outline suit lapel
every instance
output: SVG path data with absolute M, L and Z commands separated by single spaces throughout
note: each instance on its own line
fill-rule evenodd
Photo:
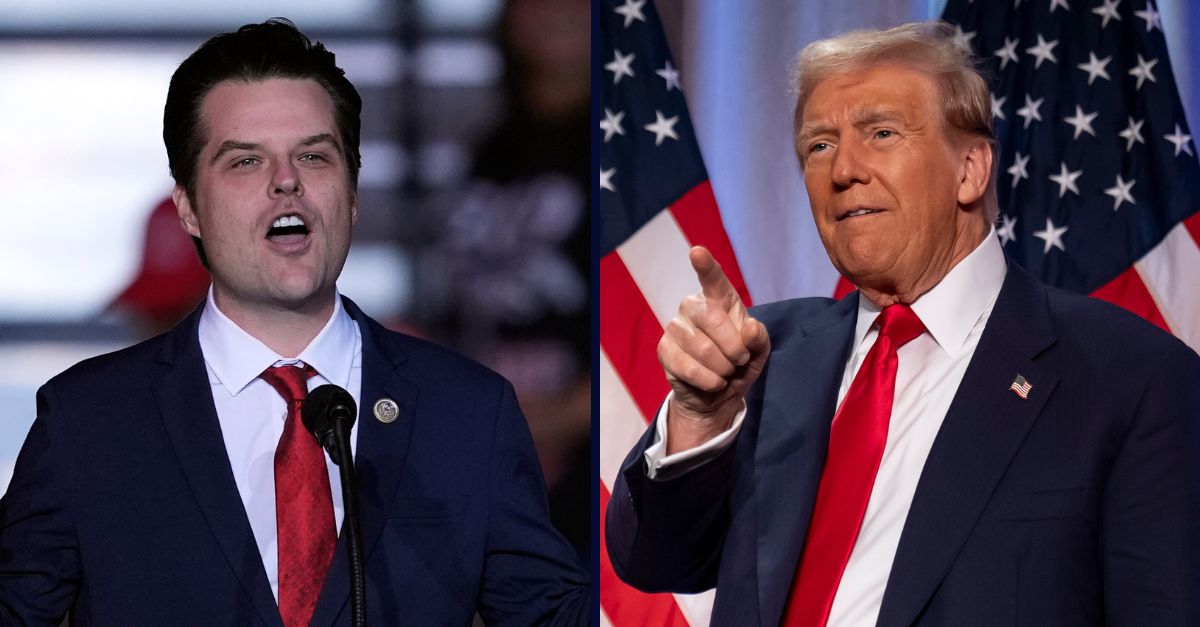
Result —
M 265 625 L 282 625 L 276 602 L 270 588 L 259 551 L 234 479 L 212 397 L 210 384 L 198 340 L 197 330 L 200 308 L 165 338 L 159 361 L 172 366 L 154 385 L 157 402 L 165 429 L 192 493 L 226 560 Z
M 971 532 L 1002 476 L 1056 385 L 1059 377 L 1037 364 L 1035 358 L 1055 341 L 1044 290 L 1012 263 L 983 334 L 926 460 L 901 537 L 881 606 L 879 627 L 907 626 L 913 623 L 936 591 Z M 1008 388 L 1019 374 L 1033 384 L 1026 401 Z
M 358 435 L 355 459 L 356 481 L 358 490 L 364 558 L 369 558 L 386 522 L 388 512 L 401 478 L 412 432 L 418 397 L 418 387 L 396 374 L 397 367 L 406 360 L 404 353 L 389 333 L 368 317 L 351 300 L 343 298 L 343 303 L 353 319 L 358 323 L 362 338 L 362 360 L 361 405 L 358 412 Z M 332 625 L 343 612 L 349 612 L 349 567 L 345 533 L 340 533 L 335 554 L 312 620 L 311 625 Z M 376 401 L 383 398 L 393 399 L 399 407 L 399 414 L 394 422 L 385 424 L 375 418 L 373 407 Z
M 756 446 L 753 485 L 757 525 L 757 576 L 759 584 L 759 609 L 763 625 L 778 624 L 782 615 L 805 538 L 828 443 L 830 424 L 835 410 L 837 392 L 853 336 L 857 309 L 857 297 L 849 297 L 799 329 L 799 339 L 779 343 L 772 337 L 773 348 L 759 389 L 764 390 L 760 398 L 747 398 L 750 405 L 761 403 L 761 419 Z

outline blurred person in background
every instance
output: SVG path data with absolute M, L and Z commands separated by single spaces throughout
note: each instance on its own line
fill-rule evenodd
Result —
M 542 479 L 526 425 L 509 384 L 495 373 L 432 344 L 385 330 L 336 289 L 356 219 L 361 99 L 330 53 L 281 19 L 213 37 L 183 63 L 172 78 L 163 124 L 179 221 L 195 242 L 213 283 L 204 304 L 169 332 L 130 348 L 82 362 L 48 382 L 38 393 L 38 415 L 19 456 L 9 490 L 0 501 L 0 624 L 59 624 L 65 613 L 94 624 L 161 625 L 187 618 L 208 625 L 348 624 L 346 549 L 337 537 L 343 514 L 337 468 L 298 421 L 308 389 L 331 382 L 347 389 L 362 409 L 352 431 L 366 561 L 368 615 L 374 624 L 467 624 L 477 611 L 488 625 L 585 624 L 591 612 L 587 576 L 549 520 Z
M 589 116 L 590 96 L 589 55 L 590 5 L 584 0 L 511 0 L 505 3 L 499 22 L 498 36 L 505 62 L 506 112 L 497 127 L 477 150 L 472 178 L 447 213 L 443 236 L 434 249 L 434 267 L 443 274 L 435 282 L 446 290 L 434 319 L 439 331 L 512 380 L 530 425 L 547 481 L 553 522 L 584 557 L 590 544 L 590 271 Z

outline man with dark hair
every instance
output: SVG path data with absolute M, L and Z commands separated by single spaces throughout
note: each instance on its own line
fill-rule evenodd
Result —
M 794 139 L 817 230 L 830 260 L 858 289 L 841 301 L 807 297 L 747 309 L 710 254 L 698 247 L 690 255 L 702 290 L 684 300 L 657 350 L 672 391 L 652 426 L 625 459 L 607 507 L 607 546 L 617 575 L 646 591 L 696 592 L 716 586 L 711 624 L 796 626 L 1198 625 L 1200 617 L 1200 357 L 1178 339 L 1111 305 L 1044 286 L 1006 261 L 995 229 L 994 135 L 987 86 L 951 25 L 915 22 L 886 30 L 857 31 L 812 43 L 800 54 Z
M 361 409 L 350 436 L 359 486 L 369 622 L 376 624 L 469 624 L 477 611 L 488 625 L 585 624 L 589 616 L 588 582 L 571 549 L 550 525 L 540 469 L 510 385 L 497 374 L 437 346 L 386 330 L 337 292 L 335 282 L 345 261 L 356 216 L 360 98 L 328 52 L 281 19 L 213 37 L 182 64 L 172 79 L 163 119 L 179 221 L 196 242 L 213 278 L 207 301 L 175 329 L 134 347 L 82 362 L 49 381 L 38 393 L 38 416 L 22 448 L 8 492 L 0 502 L 0 624 L 58 624 L 67 611 L 80 624 L 329 625 L 349 623 L 349 582 L 338 469 L 298 420 L 308 390 L 329 382 L 347 389 Z

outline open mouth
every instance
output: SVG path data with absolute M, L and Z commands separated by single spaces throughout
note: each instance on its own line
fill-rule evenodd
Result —
M 879 209 L 862 208 L 841 212 L 837 217 L 837 221 L 842 221 L 849 218 L 860 217 L 860 216 L 869 215 L 883 212 Z
M 301 242 L 310 232 L 302 218 L 296 214 L 289 214 L 278 218 L 273 222 L 266 235 L 267 239 L 282 244 L 292 244 Z

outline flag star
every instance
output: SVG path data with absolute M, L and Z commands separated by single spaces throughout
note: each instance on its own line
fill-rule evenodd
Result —
M 1014 163 L 1005 171 L 1013 176 L 1012 187 L 1015 188 L 1021 179 L 1028 179 L 1029 175 L 1026 167 L 1031 157 L 1027 155 L 1023 157 L 1019 151 L 1016 153 Z
M 1144 121 L 1140 120 L 1136 121 L 1130 116 L 1128 126 L 1118 134 L 1119 136 L 1127 140 L 1127 152 L 1131 150 L 1134 143 L 1145 143 L 1140 131 Z
M 997 227 L 997 233 L 1000 238 L 1002 247 L 1011 241 L 1016 241 L 1015 226 L 1018 218 L 1005 215 L 1001 215 L 1002 224 Z
M 1073 139 L 1078 139 L 1081 133 L 1085 132 L 1095 136 L 1094 130 L 1092 126 L 1092 121 L 1098 116 L 1098 112 L 1094 112 L 1089 114 L 1085 114 L 1080 106 L 1076 105 L 1075 115 L 1064 118 L 1064 121 L 1074 127 L 1074 135 Z
M 1001 58 L 1000 67 L 1002 71 L 1009 61 L 1019 63 L 1015 48 L 1018 44 L 1018 40 L 1006 37 L 1004 46 L 996 50 L 993 55 Z
M 1066 192 L 1069 190 L 1078 196 L 1080 193 L 1075 181 L 1082 175 L 1083 171 L 1070 171 L 1062 161 L 1060 173 L 1050 175 L 1049 179 L 1059 185 L 1060 189 L 1060 198 L 1064 197 Z
M 625 17 L 624 28 L 628 28 L 634 20 L 646 21 L 645 17 L 642 13 L 642 8 L 645 4 L 646 0 L 625 0 L 623 5 L 614 8 L 614 12 Z
M 1048 60 L 1053 63 L 1057 63 L 1057 59 L 1053 53 L 1053 48 L 1059 43 L 1058 40 L 1045 41 L 1041 34 L 1037 34 L 1038 44 L 1025 50 L 1026 52 L 1037 58 L 1035 65 L 1035 69 L 1039 68 L 1043 61 Z
M 1137 67 L 1129 70 L 1128 74 L 1137 77 L 1137 89 L 1139 89 L 1147 78 L 1152 82 L 1157 82 L 1152 72 L 1153 66 L 1157 63 L 1157 59 L 1148 60 L 1144 60 L 1140 52 L 1137 56 L 1138 60 Z
M 1116 211 L 1122 202 L 1128 202 L 1133 205 L 1137 205 L 1130 193 L 1131 188 L 1136 184 L 1136 180 L 1125 182 L 1119 174 L 1117 174 L 1115 186 L 1104 190 L 1104 193 L 1113 197 L 1114 201 L 1113 210 Z
M 1025 97 L 1025 105 L 1017 110 L 1017 115 L 1025 119 L 1023 128 L 1028 128 L 1032 120 L 1042 121 L 1039 109 L 1044 100 L 1042 97 L 1033 102 L 1027 94 Z
M 614 60 L 604 65 L 604 69 L 613 72 L 613 84 L 617 85 L 623 76 L 628 76 L 633 78 L 635 75 L 630 65 L 636 56 L 632 52 L 628 55 L 624 55 L 618 50 L 614 49 Z
M 1174 156 L 1178 156 L 1182 150 L 1189 155 L 1193 155 L 1192 148 L 1188 145 L 1191 140 L 1191 136 L 1183 133 L 1177 123 L 1174 128 L 1174 135 L 1166 135 L 1163 137 L 1175 145 Z
M 656 122 L 644 126 L 645 130 L 656 134 L 655 146 L 660 146 L 666 137 L 676 140 L 680 139 L 674 130 L 674 126 L 679 120 L 679 116 L 673 116 L 669 118 L 664 118 L 662 112 L 656 110 Z
M 1056 247 L 1065 252 L 1065 248 L 1062 241 L 1062 236 L 1069 228 L 1065 226 L 1057 228 L 1048 216 L 1046 222 L 1046 229 L 1032 232 L 1034 236 L 1044 240 L 1045 244 L 1044 249 L 1044 255 L 1049 253 L 1052 247 Z
M 1049 11 L 1052 15 L 1056 8 L 1060 6 L 1069 12 L 1070 8 L 1066 0 L 1050 0 L 1050 7 Z
M 621 124 L 625 113 L 622 111 L 615 114 L 606 107 L 604 109 L 605 119 L 600 121 L 599 126 L 604 132 L 604 142 L 608 142 L 614 134 L 619 135 L 626 135 Z
M 991 101 L 991 109 L 994 117 L 1002 120 L 1007 119 L 1002 108 L 1007 99 L 1007 96 L 1002 96 L 998 99 L 993 95 L 989 94 Z
M 678 71 L 673 67 L 670 60 L 666 60 L 663 68 L 655 71 L 655 73 L 666 81 L 666 90 L 669 92 L 672 88 L 681 90 Z
M 1088 84 L 1091 85 L 1097 76 L 1101 77 L 1107 80 L 1112 80 L 1106 70 L 1106 65 L 1112 60 L 1111 56 L 1099 60 L 1093 52 L 1089 52 L 1089 63 L 1078 64 L 1078 68 L 1088 73 L 1089 77 Z
M 1152 3 L 1148 2 L 1146 10 L 1137 11 L 1133 11 L 1136 16 L 1146 21 L 1146 32 L 1149 33 L 1156 27 L 1162 32 L 1162 27 L 1160 15 L 1155 9 Z
M 953 37 L 956 44 L 966 50 L 971 50 L 971 41 L 976 35 L 974 31 L 964 32 L 959 25 L 954 25 L 955 33 Z
M 615 193 L 616 190 L 612 182 L 612 179 L 616 172 L 616 168 L 614 167 L 606 170 L 601 168 L 600 173 L 600 181 L 599 185 L 601 189 L 610 191 Z
M 1103 5 L 1091 11 L 1095 14 L 1103 16 L 1102 25 L 1102 29 L 1106 27 L 1110 19 L 1122 20 L 1120 16 L 1117 12 L 1117 7 L 1121 0 L 1103 0 Z

